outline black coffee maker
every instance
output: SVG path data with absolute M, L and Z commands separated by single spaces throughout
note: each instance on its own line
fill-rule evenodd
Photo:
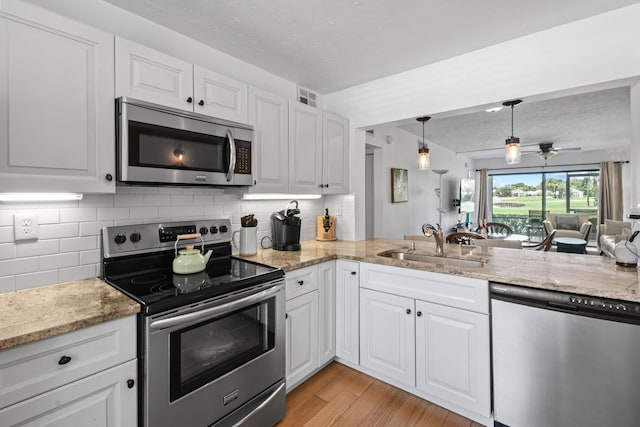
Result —
M 292 200 L 284 210 L 272 213 L 271 217 L 272 239 L 272 245 L 273 249 L 283 251 L 297 251 L 301 250 L 300 239 L 301 222 L 300 213 L 297 200 Z

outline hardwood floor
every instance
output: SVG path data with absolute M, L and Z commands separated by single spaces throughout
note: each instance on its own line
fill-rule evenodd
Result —
M 481 427 L 481 425 L 429 402 L 338 363 L 333 362 L 287 395 L 286 406 L 286 417 L 276 426 L 280 427 L 297 426 L 313 427 L 338 426 L 383 426 L 464 427 Z

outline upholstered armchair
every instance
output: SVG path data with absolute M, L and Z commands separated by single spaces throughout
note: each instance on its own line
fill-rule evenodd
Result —
M 546 218 L 543 222 L 543 226 L 547 235 L 551 234 L 552 230 L 556 230 L 554 238 L 563 237 L 571 237 L 589 241 L 589 237 L 592 228 L 592 224 L 589 220 L 588 215 L 584 214 L 555 214 L 547 213 Z

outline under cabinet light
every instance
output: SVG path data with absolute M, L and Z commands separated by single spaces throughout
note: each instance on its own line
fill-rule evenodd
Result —
M 298 194 L 276 193 L 265 193 L 261 194 L 255 193 L 256 194 L 243 194 L 240 200 L 297 200 L 314 199 L 318 199 L 322 197 L 320 194 Z
M 59 201 L 82 200 L 84 194 L 80 193 L 0 193 L 0 201 L 9 202 L 36 201 Z

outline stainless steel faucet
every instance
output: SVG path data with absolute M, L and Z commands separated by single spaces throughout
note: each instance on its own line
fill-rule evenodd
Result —
M 443 241 L 443 232 L 440 226 L 440 224 L 436 224 L 437 228 L 430 224 L 424 224 L 422 227 L 423 234 L 428 237 L 434 236 L 436 243 L 436 254 L 444 256 Z

